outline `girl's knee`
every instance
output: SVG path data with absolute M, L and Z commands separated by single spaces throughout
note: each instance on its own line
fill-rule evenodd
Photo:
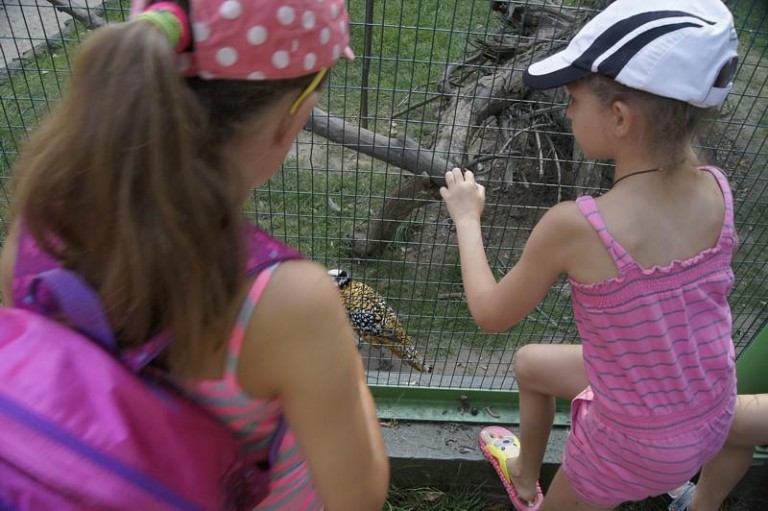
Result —
M 733 446 L 745 446 L 762 444 L 768 442 L 768 400 L 766 395 L 740 395 L 738 399 L 727 442 Z
M 583 362 L 583 353 L 580 346 L 574 345 L 531 344 L 523 346 L 516 352 L 514 363 L 514 371 L 520 389 L 532 390 L 544 394 L 571 399 L 588 385 Z
M 540 346 L 536 345 L 525 345 L 518 349 L 514 358 L 514 368 L 515 376 L 519 384 L 523 385 L 535 381 L 537 375 L 541 375 L 542 369 L 541 365 L 542 357 Z

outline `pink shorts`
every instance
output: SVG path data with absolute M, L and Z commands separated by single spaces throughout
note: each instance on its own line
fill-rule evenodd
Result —
M 562 467 L 575 493 L 585 502 L 598 507 L 614 507 L 624 502 L 637 501 L 666 492 L 681 485 L 697 473 L 703 464 L 717 454 L 724 443 L 733 418 L 734 395 L 730 400 L 726 397 L 715 408 L 711 402 L 707 408 L 713 411 L 702 410 L 699 417 L 662 428 L 640 428 L 613 424 L 603 419 L 593 398 L 593 391 L 589 387 L 571 401 L 571 428 L 563 457 Z

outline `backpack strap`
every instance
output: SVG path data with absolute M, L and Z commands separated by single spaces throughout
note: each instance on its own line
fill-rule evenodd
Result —
M 17 307 L 29 309 L 49 317 L 62 316 L 76 329 L 96 341 L 111 352 L 117 353 L 116 342 L 97 294 L 78 274 L 62 268 L 61 262 L 42 248 L 26 227 L 23 219 L 19 222 L 18 251 L 13 272 L 13 299 Z M 246 275 L 253 276 L 270 266 L 285 260 L 304 258 L 299 252 L 274 238 L 250 222 L 245 221 L 243 234 L 247 241 L 248 256 L 245 269 Z M 173 339 L 169 334 L 162 332 L 150 338 L 143 346 L 121 352 L 120 358 L 133 372 L 139 372 L 166 349 Z
M 75 272 L 63 268 L 61 262 L 43 249 L 27 229 L 23 221 L 20 221 L 18 239 L 19 250 L 13 272 L 13 297 L 15 306 L 33 311 L 48 317 L 62 317 L 76 330 L 94 340 L 110 353 L 117 355 L 117 343 L 98 296 L 91 286 Z M 168 334 L 158 334 L 140 347 L 120 353 L 121 360 L 134 372 L 140 371 L 167 348 L 171 340 Z
M 31 283 L 35 276 L 46 271 L 62 267 L 61 262 L 42 248 L 26 227 L 25 222 L 21 218 L 18 228 L 18 250 L 13 271 L 13 300 L 16 307 L 26 308 L 25 304 Z M 39 299 L 45 299 L 42 295 Z
M 304 258 L 301 253 L 279 241 L 250 222 L 246 222 L 245 227 L 245 235 L 247 242 L 248 258 L 246 264 L 246 273 L 251 276 L 257 274 L 262 270 L 279 262 L 287 260 Z
M 266 273 L 265 269 L 285 260 L 304 258 L 299 252 L 277 240 L 250 222 L 245 222 L 244 231 L 248 246 L 248 259 L 246 265 L 246 275 L 252 276 L 261 272 Z M 170 334 L 162 333 L 153 337 L 140 347 L 122 353 L 121 358 L 128 367 L 137 372 L 141 370 L 164 351 L 172 341 Z M 254 304 L 266 284 L 267 276 L 252 303 Z M 253 294 L 254 290 L 252 286 L 249 296 Z M 261 274 L 257 282 L 262 278 Z M 252 313 L 252 308 L 248 315 Z M 239 345 L 237 351 L 239 355 Z
M 22 301 L 27 308 L 48 317 L 63 317 L 72 328 L 97 341 L 103 348 L 112 353 L 117 351 L 117 343 L 102 307 L 98 295 L 77 273 L 59 267 L 40 273 L 33 278 Z
M 23 301 L 26 294 L 26 288 L 35 276 L 45 271 L 62 267 L 61 262 L 42 248 L 28 230 L 22 219 L 19 223 L 18 240 L 18 252 L 13 272 L 14 303 L 23 307 Z M 285 260 L 303 258 L 301 253 L 279 241 L 250 222 L 246 220 L 243 234 L 247 242 L 247 248 L 248 256 L 245 270 L 247 275 L 254 275 L 263 269 L 277 262 Z

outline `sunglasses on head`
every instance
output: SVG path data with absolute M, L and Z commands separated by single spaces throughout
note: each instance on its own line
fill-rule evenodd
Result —
M 329 68 L 323 68 L 318 71 L 313 79 L 294 102 L 289 111 L 290 115 L 294 115 L 298 110 L 302 104 L 320 85 L 327 74 Z

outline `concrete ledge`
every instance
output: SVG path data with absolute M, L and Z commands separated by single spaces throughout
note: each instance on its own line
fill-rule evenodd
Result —
M 404 422 L 392 421 L 383 423 L 384 438 L 389 451 L 391 468 L 391 485 L 404 488 L 428 486 L 447 490 L 458 487 L 482 487 L 483 494 L 493 499 L 506 499 L 506 494 L 493 469 L 483 456 L 478 447 L 478 436 L 483 425 L 446 422 Z M 732 493 L 732 497 L 747 503 L 760 503 L 753 505 L 749 504 L 748 509 L 768 509 L 768 463 L 764 460 L 756 459 L 751 469 Z M 560 465 L 563 449 L 567 436 L 568 428 L 556 427 L 551 434 L 542 470 L 540 482 L 545 492 Z
M 454 487 L 484 487 L 484 493 L 503 498 L 506 494 L 493 469 L 479 450 L 478 439 L 482 425 L 458 423 L 394 422 L 386 425 L 383 429 L 390 456 L 391 472 L 391 481 L 394 486 L 405 487 L 429 486 L 446 489 Z M 555 428 L 551 435 L 542 470 L 541 481 L 542 487 L 546 488 L 559 467 L 560 458 L 567 435 L 567 428 Z

